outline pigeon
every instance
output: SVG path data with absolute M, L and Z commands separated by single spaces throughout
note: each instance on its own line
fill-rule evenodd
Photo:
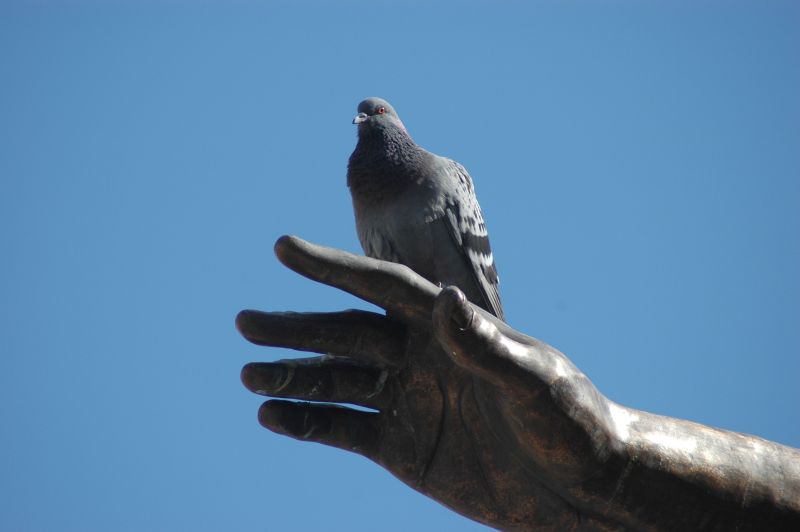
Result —
M 463 166 L 456 161 L 428 152 L 414 142 L 395 110 L 388 102 L 373 96 L 360 102 L 353 122 L 358 128 L 358 142 L 348 162 L 347 182 L 352 198 L 358 236 L 365 254 L 370 257 L 402 264 L 438 286 L 456 286 L 464 293 L 468 300 L 502 320 L 504 315 L 498 290 L 499 279 L 490 246 L 486 227 L 475 193 L 471 177 Z

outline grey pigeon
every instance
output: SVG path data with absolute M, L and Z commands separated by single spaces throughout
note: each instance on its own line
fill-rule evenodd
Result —
M 349 160 L 347 181 L 352 197 L 359 240 L 367 256 L 406 265 L 430 281 L 441 286 L 453 285 L 461 289 L 469 300 L 499 318 L 504 319 L 498 288 L 499 281 L 490 246 L 487 231 L 469 174 L 461 164 L 450 159 L 433 154 L 418 146 L 410 136 L 393 107 L 383 99 L 373 97 L 360 102 L 353 123 L 358 125 L 358 143 Z

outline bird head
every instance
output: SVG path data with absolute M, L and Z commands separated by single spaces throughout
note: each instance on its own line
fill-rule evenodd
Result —
M 352 123 L 358 125 L 360 131 L 380 129 L 387 129 L 393 127 L 398 127 L 405 132 L 405 128 L 394 109 L 388 102 L 380 98 L 374 97 L 370 97 L 360 102 L 357 109 L 358 113 Z

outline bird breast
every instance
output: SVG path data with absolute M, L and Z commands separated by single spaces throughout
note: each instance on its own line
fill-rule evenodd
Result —
M 367 256 L 406 265 L 419 274 L 429 279 L 434 279 L 434 244 L 429 224 L 444 215 L 443 208 L 429 192 L 414 186 L 415 190 L 410 190 L 389 202 L 382 202 L 378 204 L 355 206 L 357 232 L 363 248 Z

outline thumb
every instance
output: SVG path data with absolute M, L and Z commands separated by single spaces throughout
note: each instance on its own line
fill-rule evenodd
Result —
M 530 347 L 510 339 L 491 321 L 467 300 L 464 294 L 457 288 L 451 286 L 441 290 L 434 303 L 433 314 L 433 324 L 434 332 L 440 344 L 456 365 L 497 385 L 507 385 L 522 379 L 528 385 L 532 384 L 531 364 L 535 364 L 535 357 Z

